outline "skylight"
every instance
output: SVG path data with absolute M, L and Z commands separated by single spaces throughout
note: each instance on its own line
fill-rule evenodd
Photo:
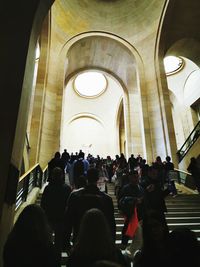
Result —
M 74 83 L 74 87 L 78 94 L 85 97 L 93 97 L 98 96 L 102 93 L 103 93 L 106 88 L 107 84 L 107 81 L 104 75 L 101 73 L 97 71 L 85 71 L 85 72 L 78 74 L 75 79 Z
M 181 69 L 181 68 L 183 65 L 183 59 L 179 57 L 173 56 L 168 56 L 164 58 L 164 65 L 166 74 L 169 75 L 174 73 Z

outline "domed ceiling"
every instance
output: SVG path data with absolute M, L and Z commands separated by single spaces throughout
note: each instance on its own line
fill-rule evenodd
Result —
M 56 21 L 59 28 L 65 33 L 66 31 L 72 35 L 75 35 L 81 32 L 90 31 L 104 31 L 116 34 L 124 38 L 131 40 L 136 33 L 137 37 L 144 38 L 144 33 L 150 33 L 154 23 L 159 17 L 164 1 L 150 0 L 57 0 L 53 3 L 56 8 Z

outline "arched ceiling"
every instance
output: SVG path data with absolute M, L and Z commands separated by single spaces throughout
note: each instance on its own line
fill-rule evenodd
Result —
M 68 63 L 67 67 L 66 78 L 72 76 L 70 75 L 78 70 L 87 69 L 100 69 L 108 72 L 115 75 L 123 81 L 124 85 L 128 86 L 132 86 L 136 80 L 135 58 L 129 49 L 114 39 L 103 36 L 89 36 L 81 39 L 74 43 L 70 48 L 67 53 L 67 59 Z
M 166 0 L 95 0 L 56 0 L 54 4 L 56 11 L 55 20 L 59 29 L 64 35 L 67 31 L 72 36 L 81 32 L 90 31 L 94 31 L 96 30 L 110 32 L 118 35 L 124 38 L 130 39 L 136 34 L 138 39 L 141 39 L 152 31 L 152 25 L 158 20 L 163 4 Z
M 164 53 L 172 53 L 179 55 L 184 54 L 184 50 L 188 55 L 190 59 L 191 57 L 195 62 L 195 53 L 199 58 L 199 53 L 196 52 L 199 51 L 200 32 L 199 29 L 200 7 L 200 1 L 198 0 L 182 1 L 184 0 L 174 0 L 170 1 L 165 16 L 161 38 L 161 42 L 163 45 Z
M 179 0 L 87 0 L 56 0 L 53 5 L 55 27 L 59 35 L 59 41 L 62 37 L 66 41 L 78 35 L 83 33 L 96 31 L 109 33 L 123 38 L 134 46 L 136 41 L 140 45 L 142 45 L 142 40 L 149 37 L 153 32 L 155 34 L 158 30 L 159 23 L 165 3 L 167 8 L 164 19 L 163 28 L 161 29 L 160 48 L 165 54 L 170 53 L 185 56 L 184 51 L 191 51 L 189 58 L 196 62 L 198 65 L 200 32 L 198 28 L 200 13 L 200 0 L 194 0 L 187 1 Z M 136 76 L 135 64 L 135 60 L 128 51 L 111 39 L 102 37 L 95 36 L 94 38 L 83 38 L 76 42 L 70 49 L 67 54 L 68 64 L 66 75 L 66 79 L 76 71 L 86 68 L 98 68 L 111 71 L 117 75 L 125 84 L 133 84 Z

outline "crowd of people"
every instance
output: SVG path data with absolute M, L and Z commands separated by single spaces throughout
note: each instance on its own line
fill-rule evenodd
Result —
M 163 163 L 159 155 L 154 162 L 149 164 L 139 155 L 135 158 L 133 154 L 127 160 L 122 152 L 113 159 L 109 155 L 104 159 L 99 156 L 95 157 L 89 154 L 86 158 L 82 150 L 70 155 L 65 148 L 64 153 L 56 152 L 54 157 L 48 163 L 48 183 L 43 191 L 40 206 L 33 204 L 26 207 L 19 216 L 5 244 L 3 253 L 4 267 L 19 266 L 46 266 L 61 266 L 61 255 L 64 250 L 68 253 L 66 267 L 93 267 L 97 266 L 129 267 L 131 262 L 133 267 L 158 266 L 185 266 L 200 267 L 200 247 L 194 232 L 186 228 L 176 229 L 170 233 L 165 217 L 167 211 L 165 200 L 167 195 L 177 196 L 177 190 L 173 179 L 174 165 L 168 155 Z M 107 190 L 108 183 L 113 183 L 119 211 L 124 217 L 120 250 L 115 244 L 116 236 L 116 226 L 113 201 Z

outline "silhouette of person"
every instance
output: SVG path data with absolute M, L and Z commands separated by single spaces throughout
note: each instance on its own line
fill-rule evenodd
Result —
M 17 266 L 26 267 L 58 267 L 59 265 L 58 259 L 51 237 L 51 235 L 47 219 L 43 210 L 41 207 L 35 204 L 32 204 L 25 207 L 19 216 L 10 233 L 4 246 L 3 257 L 4 267 L 13 267 Z
M 169 266 L 175 267 L 176 266 L 187 267 L 185 266 L 199 267 L 200 265 L 200 253 L 199 255 L 200 249 L 199 243 L 198 241 L 195 232 L 194 232 L 188 228 L 175 228 L 169 235 L 169 241 L 170 261 Z
M 196 159 L 197 158 L 192 157 L 190 160 L 190 163 L 187 169 L 190 173 L 191 171 L 192 176 L 194 179 L 195 184 L 198 191 L 200 194 L 200 166 L 199 168 L 198 163 Z
M 41 202 L 41 206 L 44 210 L 48 219 L 50 225 L 55 235 L 54 242 L 55 240 L 55 247 L 60 258 L 61 260 L 62 241 L 63 237 L 64 225 L 64 215 L 67 204 L 67 201 L 71 192 L 71 190 L 70 186 L 66 185 L 64 182 L 64 177 L 62 169 L 58 167 L 57 167 L 53 169 L 52 173 L 52 177 L 49 183 L 45 188 L 42 195 Z
M 64 174 L 65 170 L 65 164 L 63 160 L 62 161 L 60 153 L 61 152 L 57 151 L 54 156 L 48 163 L 48 181 L 50 181 L 52 176 L 52 172 L 55 167 L 60 167 L 63 171 Z
M 69 198 L 65 215 L 65 229 L 64 242 L 66 243 L 66 247 L 69 248 L 70 246 L 70 241 L 72 230 L 73 232 L 73 241 L 75 241 L 79 230 L 82 217 L 84 213 L 88 210 L 92 208 L 98 208 L 103 211 L 110 227 L 112 234 L 114 240 L 115 236 L 116 227 L 114 215 L 114 208 L 112 198 L 104 192 L 101 192 L 97 186 L 97 182 L 99 178 L 98 171 L 96 168 L 90 168 L 87 173 L 87 185 L 83 188 L 81 188 L 72 192 Z
M 88 267 L 97 261 L 102 260 L 109 260 L 114 262 L 119 263 L 123 266 L 126 266 L 127 264 L 120 250 L 116 246 L 112 237 L 110 229 L 107 221 L 103 212 L 96 208 L 86 211 L 82 218 L 79 232 L 74 246 L 68 259 L 67 264 L 68 267 Z

